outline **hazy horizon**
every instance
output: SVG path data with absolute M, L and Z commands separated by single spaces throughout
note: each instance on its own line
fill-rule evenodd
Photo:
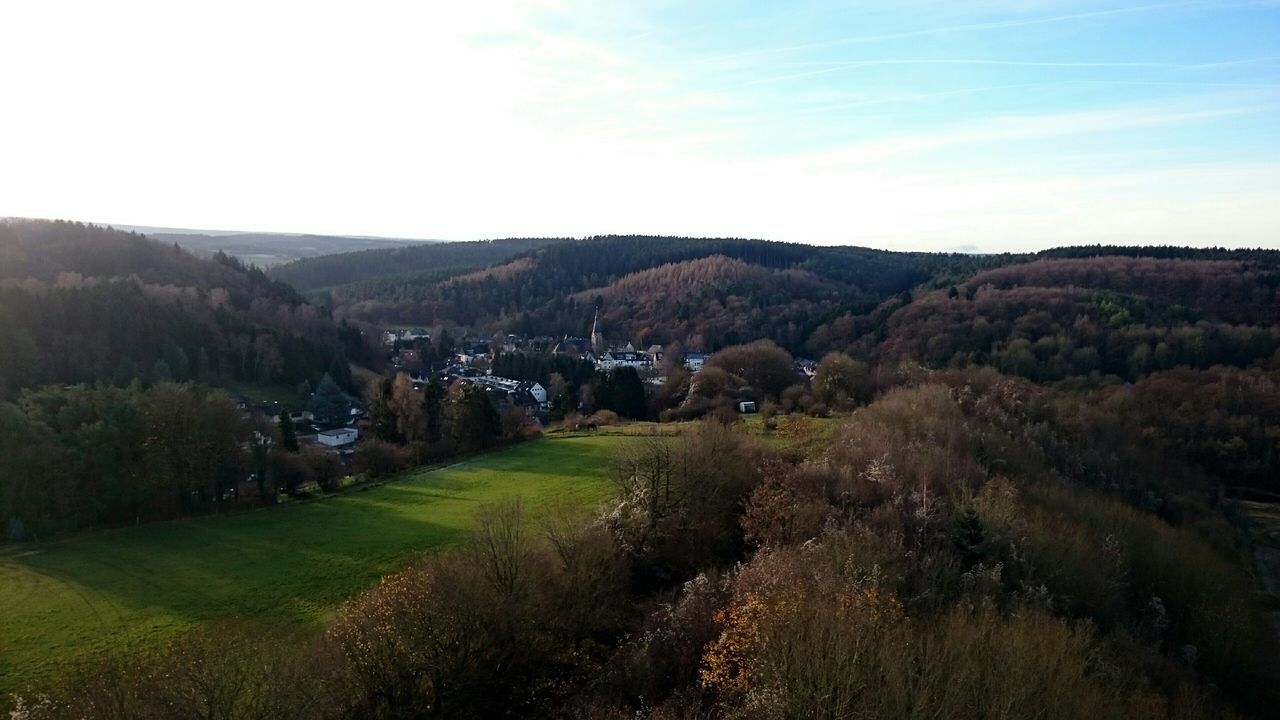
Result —
M 996 0 L 959 4 L 928 1 L 697 6 L 629 3 L 611 7 L 549 0 L 454 8 L 387 2 L 357 9 L 328 4 L 232 2 L 202 9 L 138 1 L 109 6 L 83 2 L 24 4 L 0 9 L 0 21 L 13 30 L 1 53 L 13 111 L 0 116 L 0 146 L 8 171 L 0 182 L 0 214 L 167 228 L 253 228 L 249 232 L 459 240 L 633 234 L 738 237 L 909 250 L 1000 252 L 1085 244 L 1280 247 L 1280 2 L 1180 2 L 1133 3 Z

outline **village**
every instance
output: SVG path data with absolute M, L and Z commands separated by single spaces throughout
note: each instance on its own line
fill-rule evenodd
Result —
M 608 344 L 596 317 L 588 337 L 502 334 L 485 337 L 462 327 L 430 329 L 411 325 L 384 328 L 379 339 L 384 364 L 382 373 L 389 378 L 404 374 L 418 392 L 434 381 L 454 397 L 465 386 L 481 386 L 498 413 L 522 410 L 529 422 L 543 428 L 553 422 L 554 405 L 566 381 L 558 372 L 545 381 L 530 377 L 528 372 L 511 373 L 522 377 L 509 377 L 500 372 L 503 358 L 532 358 L 567 361 L 591 374 L 631 367 L 648 389 L 662 387 L 677 368 L 694 376 L 702 370 L 710 355 L 705 351 L 676 348 L 673 354 L 657 343 L 639 349 L 629 341 L 619 344 Z M 242 411 L 286 418 L 293 424 L 299 443 L 323 446 L 347 461 L 369 426 L 362 400 L 323 383 L 298 407 L 287 407 L 279 402 L 255 403 L 240 395 L 233 398 Z M 797 358 L 794 368 L 798 377 L 812 379 L 816 363 Z M 758 411 L 757 399 L 746 397 L 734 402 L 737 413 L 748 414 Z

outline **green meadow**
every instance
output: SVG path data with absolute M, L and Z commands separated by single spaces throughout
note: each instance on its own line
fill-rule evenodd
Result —
M 226 618 L 251 618 L 305 630 L 318 628 L 337 605 L 409 563 L 418 554 L 459 542 L 466 534 L 480 505 L 519 496 L 531 520 L 564 511 L 587 513 L 612 492 L 604 473 L 610 457 L 626 437 L 603 434 L 552 438 L 527 443 L 436 470 L 410 471 L 390 482 L 329 497 L 264 510 L 83 534 L 41 545 L 0 546 L 0 695 L 53 675 L 78 660 L 104 650 L 147 645 L 198 625 Z

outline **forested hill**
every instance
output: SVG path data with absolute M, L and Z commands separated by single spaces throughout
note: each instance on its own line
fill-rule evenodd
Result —
M 45 384 L 102 381 L 124 384 L 134 379 L 217 380 L 232 379 L 271 384 L 314 380 L 330 369 L 346 375 L 344 341 L 357 350 L 359 341 L 288 286 L 221 254 L 209 260 L 134 233 L 69 222 L 15 220 L 0 222 L 0 358 L 0 395 L 10 395 L 22 388 Z
M 870 309 L 884 299 L 940 276 L 964 277 L 979 269 L 1007 262 L 1007 257 L 898 253 L 851 247 L 824 247 L 746 239 L 609 236 L 553 242 L 477 273 L 471 268 L 440 267 L 416 274 L 392 273 L 392 253 L 407 253 L 402 249 L 319 258 L 284 266 L 274 276 L 292 282 L 296 272 L 323 262 L 337 268 L 354 263 L 373 273 L 374 265 L 387 264 L 384 275 L 328 289 L 320 299 L 333 307 L 336 315 L 374 322 L 459 323 L 483 331 L 510 331 L 528 334 L 585 334 L 599 297 L 607 337 L 661 343 L 676 341 L 711 349 L 752 337 L 767 337 L 796 348 L 814 328 L 847 308 Z M 304 289 L 330 283 L 309 274 L 298 287 Z M 430 249 L 412 248 L 416 256 Z M 531 241 L 493 241 L 497 244 Z
M 397 278 L 399 282 L 433 282 L 452 275 L 482 268 L 547 245 L 564 241 L 557 238 L 532 238 L 466 242 L 437 242 L 402 247 L 373 249 L 303 258 L 272 269 L 270 274 L 304 291 L 327 288 L 376 279 Z

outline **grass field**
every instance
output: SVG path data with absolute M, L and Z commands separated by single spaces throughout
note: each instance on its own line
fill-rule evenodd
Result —
M 619 434 L 542 439 L 435 471 L 410 473 L 395 481 L 333 497 L 260 511 L 79 535 L 60 542 L 0 549 L 0 696 L 51 675 L 80 658 L 99 651 L 155 642 L 182 630 L 220 618 L 249 617 L 303 629 L 318 627 L 339 603 L 375 583 L 383 575 L 399 569 L 421 552 L 453 544 L 465 535 L 480 504 L 519 495 L 533 519 L 564 505 L 585 513 L 611 492 L 603 473 L 615 448 L 628 441 Z

